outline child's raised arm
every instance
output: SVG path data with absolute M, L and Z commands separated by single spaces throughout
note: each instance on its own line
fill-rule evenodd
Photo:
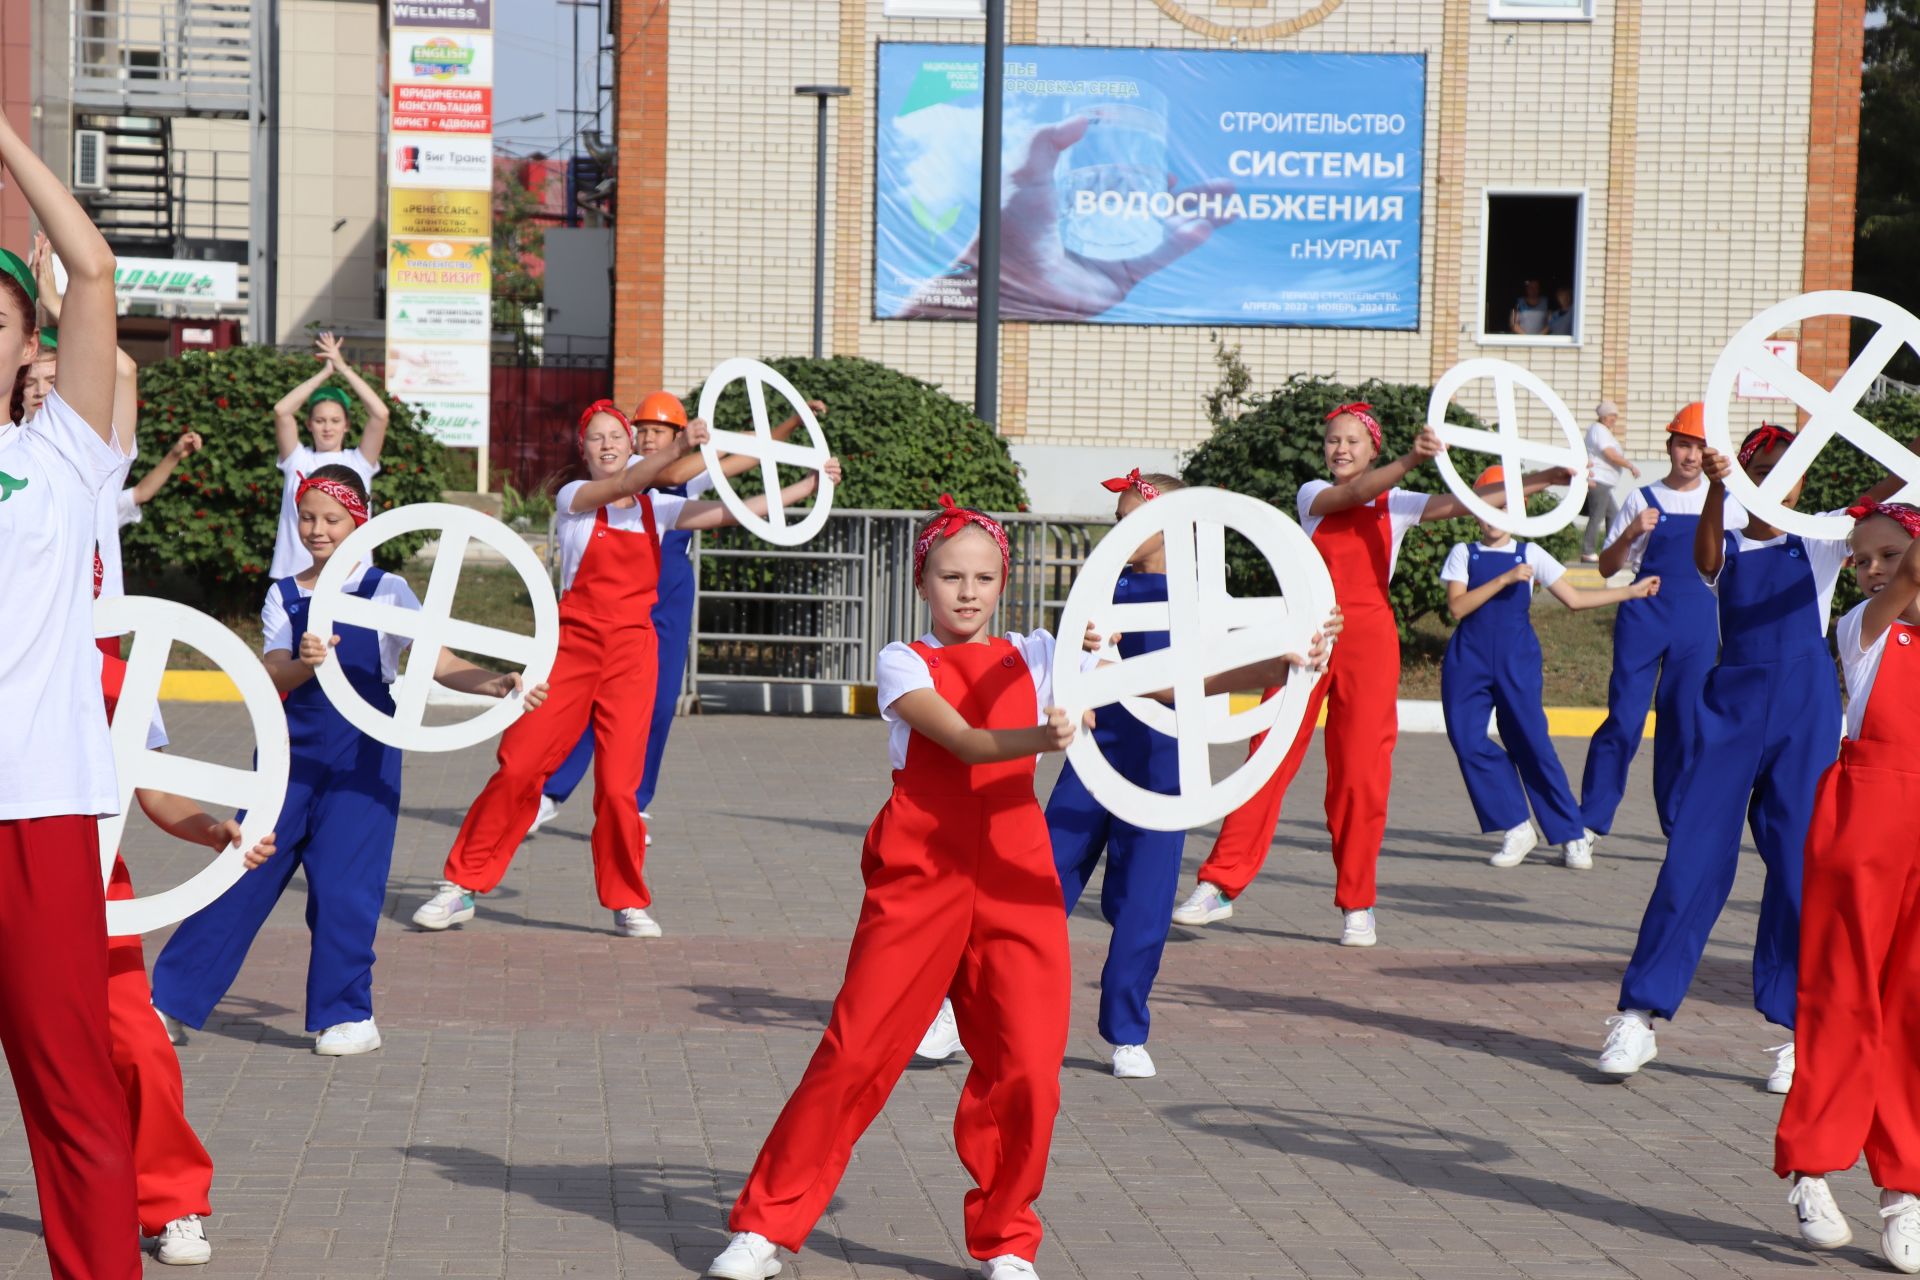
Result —
M 448 650 L 441 649 L 434 674 L 435 681 L 445 687 L 467 693 L 500 698 L 505 698 L 517 691 L 524 690 L 523 700 L 528 711 L 536 709 L 545 702 L 549 685 L 544 681 L 530 689 L 526 689 L 520 673 L 499 673 L 478 666 Z
M 131 451 L 131 430 L 116 427 L 113 418 L 117 332 L 117 305 L 114 292 L 115 256 L 96 227 L 65 186 L 0 116 L 0 167 L 11 174 L 68 271 L 68 291 L 62 311 L 60 358 L 54 382 L 62 399 L 107 443 Z
M 962 764 L 975 765 L 1004 762 L 1051 751 L 1064 750 L 1074 738 L 1075 728 L 1063 710 L 1057 707 L 1046 708 L 1047 723 L 1032 728 L 1012 729 L 986 729 L 971 727 L 957 709 L 932 688 L 918 688 L 901 695 L 890 704 L 894 713 L 915 731 L 953 754 Z
M 665 469 L 656 482 L 656 486 L 676 486 L 688 483 L 708 470 L 704 460 L 690 455 L 677 461 Z M 751 454 L 730 454 L 722 460 L 720 467 L 721 474 L 728 477 L 738 476 L 758 466 L 760 460 Z M 796 413 L 769 431 L 773 439 L 784 442 L 789 439 L 802 424 L 803 419 Z M 809 400 L 807 404 L 817 418 L 824 417 L 828 407 L 820 400 Z
M 321 368 L 313 375 L 295 386 L 273 406 L 278 460 L 284 461 L 300 447 L 300 423 L 298 415 L 315 391 L 329 379 L 332 369 L 325 356 L 315 356 L 323 361 Z
M 626 468 L 621 475 L 603 480 L 589 480 L 579 485 L 571 499 L 571 511 L 575 514 L 586 514 L 656 486 L 664 470 L 672 463 L 696 449 L 710 438 L 705 420 L 696 419 L 668 445 Z
M 328 367 L 343 378 L 364 406 L 366 417 L 358 449 L 367 462 L 378 465 L 388 428 L 390 413 L 385 403 L 344 356 L 339 339 L 330 332 L 323 332 L 315 339 L 319 353 L 328 363 Z
M 1431 495 L 1421 515 L 1421 523 L 1425 523 L 1468 516 L 1474 514 L 1461 500 L 1450 493 Z M 1569 468 L 1560 467 L 1525 474 L 1522 479 L 1523 496 L 1530 497 L 1551 487 L 1569 484 L 1573 474 Z M 1490 485 L 1475 490 L 1492 506 L 1504 507 L 1504 485 Z
M 1533 567 L 1523 562 L 1509 569 L 1494 579 L 1471 589 L 1464 581 L 1452 580 L 1447 582 L 1447 604 L 1450 615 L 1457 621 L 1471 615 L 1500 592 L 1517 583 L 1532 582 Z
M 733 525 L 738 522 L 722 502 L 703 500 L 686 503 L 681 509 L 674 528 L 684 530 L 703 530 Z M 812 494 L 818 485 L 818 474 L 810 472 L 804 479 L 782 488 L 780 496 L 783 508 L 793 506 Z M 768 503 L 764 493 L 744 499 L 745 504 L 752 513 L 763 518 L 767 515 Z M 829 458 L 823 469 L 835 485 L 841 482 L 843 473 L 837 458 Z
M 1581 611 L 1618 603 L 1631 599 L 1646 598 L 1658 594 L 1661 579 L 1657 576 L 1651 576 L 1623 587 L 1592 590 L 1575 587 L 1562 576 L 1546 589 L 1557 600 L 1571 610 Z
M 1916 538 L 1902 557 L 1890 582 L 1879 593 L 1869 597 L 1862 615 L 1859 644 L 1863 652 L 1884 634 L 1889 628 L 1920 596 L 1920 538 Z
M 1708 479 L 1708 490 L 1695 531 L 1693 554 L 1696 567 L 1708 582 L 1716 581 L 1725 561 L 1724 517 L 1725 481 L 1734 466 L 1732 459 L 1708 447 L 1703 454 L 1702 471 Z
M 1430 428 L 1422 428 L 1409 453 L 1381 466 L 1372 468 L 1351 481 L 1332 485 L 1318 492 L 1312 500 L 1307 514 L 1318 518 L 1367 504 L 1394 486 L 1409 473 L 1442 452 L 1445 446 Z
M 183 459 L 199 451 L 202 446 L 202 440 L 198 432 L 188 431 L 179 438 L 163 457 L 134 487 L 133 501 L 138 506 L 143 506 L 151 500 L 165 484 Z
M 187 843 L 201 845 L 218 852 L 237 846 L 242 836 L 241 824 L 236 820 L 216 820 L 192 800 L 169 792 L 142 788 L 136 790 L 136 796 L 143 810 L 154 824 L 170 835 Z M 275 853 L 276 835 L 270 831 L 243 857 L 245 868 L 253 871 Z

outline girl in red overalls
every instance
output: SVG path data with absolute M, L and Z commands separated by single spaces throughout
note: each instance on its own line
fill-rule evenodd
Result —
M 1850 542 L 1857 581 L 1867 598 L 1833 628 L 1849 697 L 1839 758 L 1822 775 L 1804 850 L 1794 1077 L 1777 1129 L 1775 1171 L 1795 1179 L 1788 1200 L 1797 1210 L 1802 1238 L 1815 1249 L 1838 1249 L 1853 1236 L 1826 1183 L 1827 1174 L 1852 1167 L 1864 1147 L 1870 1175 L 1881 1189 L 1882 1251 L 1897 1271 L 1920 1274 L 1920 1068 L 1920 842 L 1912 819 L 1920 804 L 1920 579 L 1920 510 L 1906 504 L 1851 507 L 1856 522 Z
M 579 445 L 588 478 L 563 486 L 556 496 L 555 534 L 562 556 L 561 636 L 544 707 L 517 720 L 502 737 L 497 756 L 499 768 L 472 805 L 448 856 L 441 887 L 413 916 L 414 923 L 433 932 L 474 919 L 475 896 L 497 886 L 538 813 L 542 785 L 569 755 L 590 723 L 594 732 L 595 821 L 591 843 L 598 897 L 614 913 L 616 933 L 629 937 L 659 937 L 662 931 L 646 910 L 652 901 L 643 877 L 645 830 L 634 797 L 644 771 L 656 682 L 657 645 L 651 617 L 659 579 L 662 533 L 668 530 L 717 528 L 735 522 L 721 502 L 693 501 L 647 490 L 667 466 L 708 440 L 707 424 L 698 418 L 661 448 L 636 461 L 634 432 L 628 419 L 610 400 L 590 405 L 580 416 Z M 813 474 L 781 491 L 783 505 L 796 505 L 814 491 L 818 476 Z M 756 494 L 746 506 L 764 516 L 767 497 Z M 841 476 L 837 460 L 829 459 L 824 470 L 837 482 Z
M 1335 901 L 1344 916 L 1340 945 L 1365 947 L 1375 945 L 1375 870 L 1386 825 L 1400 668 L 1398 625 L 1387 595 L 1401 540 L 1414 525 L 1470 514 L 1452 495 L 1431 495 L 1395 488 L 1395 483 L 1444 449 L 1438 435 L 1423 428 L 1408 454 L 1376 468 L 1382 433 L 1369 405 L 1351 402 L 1328 413 L 1322 451 L 1332 481 L 1310 481 L 1298 491 L 1298 519 L 1326 561 L 1346 624 L 1325 678 L 1315 685 L 1307 713 L 1281 766 L 1264 788 L 1225 821 L 1193 893 L 1173 914 L 1175 924 L 1202 925 L 1231 917 L 1235 899 L 1258 873 L 1271 844 L 1284 795 L 1302 762 L 1323 702 L 1328 703 L 1325 747 L 1327 765 L 1326 820 L 1338 874 Z M 1528 474 L 1523 485 L 1529 495 L 1570 478 L 1565 469 Z
M 765 1280 L 779 1272 L 778 1246 L 797 1251 L 831 1200 L 855 1143 L 877 1114 L 938 1008 L 950 995 L 962 1038 L 977 1050 L 955 1114 L 955 1147 L 977 1187 L 966 1194 L 964 1219 L 968 1246 L 988 1280 L 1030 1280 L 1042 1230 L 1031 1206 L 1041 1191 L 1058 1101 L 1070 1003 L 1067 931 L 1045 818 L 1033 792 L 1036 754 L 1065 748 L 1075 732 L 1063 711 L 1050 706 L 1054 637 L 1043 631 L 994 637 L 988 629 L 1007 576 L 1007 539 L 998 521 L 942 498 L 944 510 L 922 531 L 915 548 L 915 576 L 931 617 L 931 631 L 913 644 L 890 643 L 878 659 L 879 702 L 889 733 L 894 789 L 864 840 L 861 868 L 867 888 L 840 992 L 823 1039 L 765 1143 L 731 1215 L 732 1241 L 706 1273 L 721 1280 Z

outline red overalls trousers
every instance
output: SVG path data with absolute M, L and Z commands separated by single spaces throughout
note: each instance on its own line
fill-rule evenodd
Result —
M 187 1215 L 209 1216 L 213 1162 L 185 1116 L 183 1080 L 176 1051 L 153 1009 L 141 938 L 138 934 L 108 937 L 108 1013 L 112 1060 L 125 1099 L 130 1125 L 141 1231 L 157 1236 L 168 1222 Z M 103 639 L 103 689 L 111 722 L 126 672 L 117 638 Z M 105 895 L 106 901 L 131 900 L 135 895 L 126 863 L 117 853 Z
M 1797 992 L 1796 1073 L 1776 1133 L 1775 1172 L 1821 1175 L 1851 1167 L 1863 1147 L 1874 1182 L 1885 1189 L 1920 1192 L 1920 835 L 1913 824 L 1920 802 L 1920 629 L 1896 622 L 1891 626 L 1858 738 L 1843 742 L 1838 760 L 1822 774 L 1805 848 Z
M 137 1280 L 142 1271 L 127 1104 L 114 1070 L 108 1011 L 108 957 L 97 821 L 91 814 L 0 820 L 0 1038 L 26 1129 L 51 1275 L 57 1280 Z
M 880 1110 L 945 996 L 949 996 L 972 1064 L 957 1106 L 954 1128 L 956 1150 L 976 1185 L 964 1198 L 965 1231 L 970 1254 L 982 1259 L 1008 1254 L 1034 1259 L 1043 1232 L 1031 1205 L 1041 1192 L 1058 1103 L 1070 1001 L 1067 929 L 1044 816 L 1034 797 L 1034 758 L 971 767 L 915 733 L 889 799 L 867 833 L 861 859 L 866 889 L 843 984 L 819 1047 L 768 1137 L 732 1213 L 731 1230 L 755 1232 L 796 1251 L 830 1203 L 857 1141 Z M 1038 723 L 1035 689 L 1027 664 L 1005 639 L 939 648 L 913 645 L 930 667 L 935 689 L 974 727 L 1014 729 Z
M 445 879 L 477 893 L 496 888 L 537 813 L 542 784 L 564 761 L 591 720 L 594 732 L 595 821 L 591 841 L 597 892 L 602 905 L 615 910 L 649 906 L 651 899 L 643 878 L 645 834 L 634 797 L 643 773 L 656 681 L 657 647 L 651 617 L 659 577 L 660 549 L 650 497 L 640 495 L 645 532 L 630 532 L 611 527 L 602 506 L 575 576 L 560 603 L 561 635 L 545 704 L 515 721 L 501 737 L 497 770 L 471 807 L 445 863 Z
M 1239 896 L 1258 874 L 1270 849 L 1286 791 L 1300 768 L 1322 706 L 1328 704 L 1324 743 L 1327 770 L 1325 812 L 1337 874 L 1335 902 L 1343 911 L 1371 908 L 1376 900 L 1376 868 L 1386 824 L 1393 750 L 1397 739 L 1397 698 L 1401 661 L 1396 619 L 1387 596 L 1393 541 L 1386 494 L 1370 504 L 1330 514 L 1316 528 L 1312 540 L 1328 566 L 1345 626 L 1333 648 L 1327 673 L 1314 687 L 1306 714 L 1284 760 L 1268 784 L 1228 817 L 1197 878 L 1215 885 L 1230 898 Z M 1253 740 L 1252 750 L 1258 749 L 1264 735 Z

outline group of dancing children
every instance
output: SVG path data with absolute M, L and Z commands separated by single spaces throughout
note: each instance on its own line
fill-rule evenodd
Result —
M 1759 483 L 1788 455 L 1792 433 L 1763 426 L 1729 459 L 1706 447 L 1696 404 L 1668 427 L 1668 475 L 1630 495 L 1609 531 L 1602 572 L 1634 571 L 1632 586 L 1582 592 L 1540 551 L 1490 526 L 1450 551 L 1441 574 L 1456 627 L 1443 666 L 1443 706 L 1477 822 L 1501 840 L 1493 864 L 1515 867 L 1544 839 L 1580 870 L 1611 827 L 1651 701 L 1657 709 L 1653 798 L 1669 844 L 1598 1063 L 1606 1076 L 1629 1077 L 1655 1058 L 1654 1019 L 1675 1016 L 1732 885 L 1744 819 L 1767 866 L 1754 959 L 1755 1008 L 1794 1038 L 1778 1048 L 1767 1087 L 1786 1094 L 1775 1151 L 1807 1244 L 1836 1249 L 1852 1237 L 1825 1180 L 1864 1152 L 1881 1197 L 1883 1252 L 1902 1272 L 1920 1266 L 1920 846 L 1905 819 L 1920 803 L 1920 735 L 1903 711 L 1920 692 L 1920 509 L 1886 503 L 1892 479 L 1860 496 L 1845 540 L 1787 535 L 1725 498 L 1732 467 Z M 146 1234 L 163 1263 L 207 1262 L 212 1162 L 186 1120 L 176 1044 L 221 1000 L 296 867 L 305 871 L 310 942 L 306 1020 L 317 1054 L 346 1056 L 378 1049 L 371 980 L 400 800 L 401 756 L 340 716 L 314 677 L 331 660 L 374 707 L 389 707 L 407 637 L 355 625 L 309 631 L 312 588 L 345 539 L 369 517 L 387 415 L 378 396 L 322 334 L 316 374 L 275 406 L 283 511 L 262 613 L 264 662 L 285 699 L 293 766 L 274 834 L 243 854 L 249 873 L 174 931 L 147 978 L 139 938 L 106 939 L 105 899 L 133 894 L 124 861 L 103 890 L 95 818 L 118 807 L 107 729 L 123 673 L 116 642 L 93 641 L 92 597 L 121 591 L 117 532 L 200 442 L 190 433 L 131 487 L 138 373 L 116 345 L 111 253 L 71 196 L 0 118 L 0 157 L 49 235 L 28 261 L 0 250 L 0 366 L 16 370 L 0 451 L 0 575 L 15 623 L 0 633 L 0 687 L 28 730 L 0 741 L 0 1035 L 25 1120 L 53 1275 L 132 1280 Z M 1176 900 L 1184 834 L 1142 830 L 1107 813 L 1069 766 L 1043 809 L 1033 793 L 1037 758 L 1089 730 L 1118 770 L 1143 788 L 1175 789 L 1174 742 L 1118 706 L 1081 727 L 1052 702 L 1053 636 L 990 631 L 1009 572 L 1008 536 L 994 517 L 944 500 L 913 548 L 928 633 L 882 651 L 876 675 L 894 785 L 863 844 L 864 899 L 828 1027 L 738 1194 L 716 1280 L 768 1280 L 826 1211 L 858 1141 L 916 1051 L 970 1055 L 953 1134 L 966 1172 L 965 1239 L 986 1280 L 1031 1280 L 1070 1012 L 1067 918 L 1104 857 L 1101 909 L 1111 929 L 1097 1018 L 1118 1078 L 1153 1076 L 1148 1001 Z M 580 477 L 558 491 L 561 640 L 549 679 L 534 687 L 444 653 L 423 680 L 525 703 L 447 857 L 443 885 L 413 916 L 428 931 L 464 923 L 593 761 L 595 889 L 622 937 L 659 936 L 644 875 L 646 825 L 691 620 L 690 532 L 729 523 L 726 507 L 703 499 L 706 426 L 661 392 L 630 416 L 603 400 L 579 415 Z M 1227 821 L 1172 923 L 1224 921 L 1259 871 L 1322 707 L 1340 944 L 1376 945 L 1376 879 L 1397 729 L 1398 633 L 1388 591 L 1403 537 L 1414 525 L 1468 514 L 1461 500 L 1396 487 L 1444 447 L 1430 430 L 1383 463 L 1381 424 L 1358 402 L 1329 413 L 1321 442 L 1328 477 L 1302 486 L 1297 515 L 1330 569 L 1338 603 L 1308 650 L 1211 677 L 1209 693 L 1313 678 L 1311 704 L 1275 777 Z M 1578 802 L 1549 740 L 1531 601 L 1536 585 L 1575 610 L 1618 603 L 1608 717 L 1590 746 Z M 177 796 L 142 790 L 137 800 L 166 832 L 213 850 L 234 845 L 241 828 Z M 1151 605 L 1168 599 L 1159 538 L 1133 549 L 1114 602 Z M 1849 699 L 1843 712 L 1825 636 L 1835 583 L 1848 562 L 1866 598 L 1835 629 Z M 1089 666 L 1163 648 L 1166 632 L 1071 637 Z M 404 577 L 360 564 L 343 590 L 396 609 L 420 608 Z M 1181 484 L 1137 471 L 1106 482 L 1121 518 Z M 1523 478 L 1527 495 L 1571 478 L 1546 470 Z M 812 493 L 812 475 L 776 495 L 791 506 Z M 51 286 L 56 250 L 69 275 L 64 299 Z M 157 711 L 146 742 L 166 745 Z

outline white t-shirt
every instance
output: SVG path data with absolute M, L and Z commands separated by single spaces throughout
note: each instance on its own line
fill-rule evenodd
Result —
M 893 703 L 907 692 L 934 687 L 932 674 L 921 655 L 905 642 L 893 642 L 884 647 L 877 659 L 876 684 L 881 717 L 889 726 L 889 756 L 892 769 L 904 768 L 912 729 L 892 711 Z M 1045 709 L 1052 703 L 1051 680 L 1055 649 L 1055 637 L 1043 629 L 1027 634 L 1007 633 L 1005 637 L 1025 661 L 1036 689 L 1037 724 L 1045 723 Z M 925 645 L 943 647 L 932 634 L 920 638 Z
M 562 487 L 556 496 L 556 515 L 553 533 L 560 547 L 562 568 L 561 589 L 563 594 L 570 588 L 595 529 L 597 509 L 578 514 L 572 510 L 572 497 L 587 481 L 571 482 Z M 681 511 L 690 500 L 650 490 L 647 494 L 653 507 L 656 534 L 661 535 L 675 527 Z M 606 507 L 609 528 L 625 531 L 645 533 L 646 525 L 641 505 L 637 500 L 632 507 Z
M 1549 588 L 1564 575 L 1564 567 L 1536 543 L 1528 542 L 1524 544 L 1524 560 L 1534 571 L 1529 590 Z M 1470 547 L 1466 543 L 1456 543 L 1449 551 L 1440 574 L 1442 582 L 1470 583 L 1469 563 Z M 1476 541 L 1471 546 L 1487 553 L 1510 559 L 1514 549 L 1512 541 L 1498 548 L 1490 548 Z
M 1646 488 L 1652 488 L 1663 511 L 1671 515 L 1699 515 L 1703 510 L 1710 486 L 1704 478 L 1691 489 L 1683 491 L 1672 490 L 1662 481 L 1656 481 Z M 1642 486 L 1636 486 L 1627 494 L 1607 534 L 1608 546 L 1618 540 L 1629 525 L 1648 506 Z M 1727 494 L 1723 506 L 1724 527 L 1732 531 L 1744 527 L 1749 517 L 1734 497 Z M 1638 574 L 1650 535 L 1644 534 L 1635 539 L 1629 549 L 1624 567 Z
M 1391 527 L 1391 546 L 1388 575 L 1390 579 L 1397 564 L 1397 556 L 1406 533 L 1420 523 L 1432 495 L 1393 487 L 1385 493 Z M 1309 515 L 1311 504 L 1319 493 L 1334 486 L 1328 481 L 1316 479 L 1304 483 L 1298 492 L 1297 503 L 1300 525 L 1310 538 L 1325 517 Z
M 0 587 L 9 617 L 0 631 L 0 701 L 13 731 L 0 736 L 0 820 L 69 815 L 100 815 L 118 812 L 117 790 L 92 623 L 92 575 L 99 494 L 123 474 L 130 460 L 117 443 L 106 443 L 54 390 L 30 423 L 0 426 Z
M 1816 586 L 1817 604 L 1823 636 L 1827 631 L 1833 597 L 1838 579 L 1850 555 L 1850 547 L 1844 539 L 1802 539 Z M 1736 545 L 1741 553 L 1782 545 L 1789 535 L 1783 534 L 1767 540 L 1753 540 L 1738 530 L 1732 530 Z M 1702 578 L 1717 597 L 1718 577 L 1708 580 L 1703 573 Z M 1843 515 L 1845 512 L 1829 512 L 1822 515 Z
M 1863 650 L 1860 643 L 1865 601 L 1842 616 L 1834 628 L 1835 640 L 1848 694 L 1844 720 L 1845 736 L 1850 739 L 1859 739 L 1869 700 L 1886 647 L 1888 635 L 1898 629 L 1898 624 L 1892 625 Z
M 133 459 L 129 458 L 108 487 L 102 489 L 96 501 L 96 523 L 95 536 L 103 571 L 100 598 L 124 596 L 123 562 L 119 536 L 119 528 L 139 519 L 139 507 L 131 501 L 131 488 L 122 488 Z M 122 511 L 129 506 L 133 513 L 131 519 L 123 518 Z
M 297 655 L 300 637 L 294 634 L 276 581 L 268 592 L 261 611 L 263 635 L 262 653 L 283 649 Z M 375 587 L 372 599 L 377 602 L 418 611 L 421 605 L 410 585 L 400 574 L 387 572 Z M 391 684 L 397 676 L 399 660 L 412 638 L 381 632 L 380 639 L 382 679 Z M 352 591 L 358 588 L 367 570 L 362 566 L 349 575 L 341 590 Z M 312 591 L 295 583 L 301 598 L 311 598 Z
M 373 478 L 382 468 L 378 462 L 369 462 L 357 447 L 320 453 L 303 443 L 277 465 L 283 474 L 283 496 L 278 527 L 269 576 L 274 581 L 300 573 L 311 565 L 311 556 L 300 542 L 295 497 L 299 476 L 310 475 L 321 466 L 344 465 L 355 471 L 371 491 Z
M 1612 488 L 1618 481 L 1622 470 L 1606 458 L 1606 450 L 1620 451 L 1620 447 L 1617 440 L 1604 424 L 1596 420 L 1587 427 L 1585 435 L 1585 444 L 1591 466 L 1591 483 L 1602 488 Z

